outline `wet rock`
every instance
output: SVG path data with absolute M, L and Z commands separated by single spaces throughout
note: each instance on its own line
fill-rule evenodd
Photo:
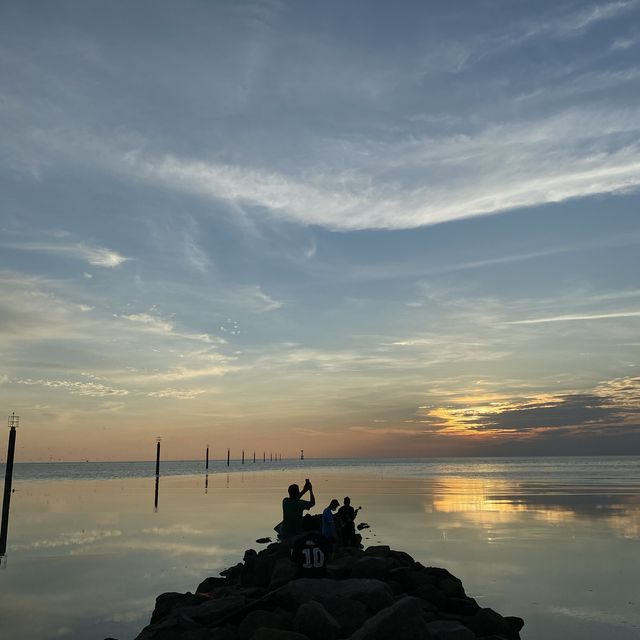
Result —
M 405 640 L 433 640 L 426 623 L 422 617 L 422 611 L 419 599 L 407 596 L 399 600 L 391 606 L 381 610 L 375 615 L 364 623 L 365 624 L 351 636 L 351 640 L 387 640 L 394 638 Z
M 295 616 L 293 623 L 293 630 L 306 636 L 311 640 L 335 640 L 340 630 L 340 625 L 332 615 L 318 602 L 314 601 L 310 601 L 300 606 Z

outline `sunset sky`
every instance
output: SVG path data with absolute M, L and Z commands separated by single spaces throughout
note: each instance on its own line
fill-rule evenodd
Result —
M 467 2 L 277 1 L 28 2 L 2 2 L 0 16 L 0 406 L 21 416 L 18 456 L 22 460 L 152 458 L 155 436 L 162 436 L 166 458 L 199 458 L 208 442 L 216 458 L 245 449 L 315 457 L 640 453 L 640 1 L 588 2 L 471 0 Z

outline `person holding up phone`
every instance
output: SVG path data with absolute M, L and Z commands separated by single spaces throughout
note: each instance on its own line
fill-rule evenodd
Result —
M 284 540 L 290 538 L 297 536 L 303 533 L 303 512 L 312 508 L 315 504 L 315 500 L 312 485 L 307 478 L 302 490 L 302 492 L 297 484 L 293 484 L 288 487 L 288 497 L 284 498 L 282 503 L 283 513 L 283 519 L 280 531 L 280 538 Z M 309 500 L 302 500 L 302 496 L 309 491 Z

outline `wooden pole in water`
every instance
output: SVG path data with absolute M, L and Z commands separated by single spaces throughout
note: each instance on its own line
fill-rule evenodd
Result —
M 230 464 L 230 449 L 228 449 L 227 458 L 227 465 L 229 468 Z
M 157 444 L 156 451 L 156 462 L 155 475 L 157 476 L 159 475 L 160 457 L 160 452 L 161 438 L 158 437 L 156 440 Z
M 209 467 L 209 445 L 207 445 L 206 450 L 206 463 L 205 467 L 207 471 Z
M 266 452 L 263 452 L 263 464 L 266 460 Z
M 254 449 L 253 456 L 253 462 L 255 465 L 256 459 L 256 454 Z
M 273 453 L 270 453 L 270 462 L 273 462 Z
M 243 449 L 242 451 L 242 462 L 243 466 L 245 462 L 245 453 Z
M 0 556 L 6 555 L 10 501 L 12 490 L 12 477 L 14 461 L 16 434 L 16 428 L 19 422 L 19 417 L 12 413 L 8 420 L 9 432 L 9 438 L 6 464 L 1 526 L 0 531 Z

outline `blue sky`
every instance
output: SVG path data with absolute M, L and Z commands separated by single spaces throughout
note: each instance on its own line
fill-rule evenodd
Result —
M 640 452 L 639 287 L 640 83 L 640 1 L 613 2 L 275 2 L 4 3 L 0 12 L 0 187 L 0 398 L 7 411 L 23 416 L 22 453 L 28 459 L 146 458 L 156 435 L 164 435 L 170 457 L 198 457 L 205 444 L 327 455 L 458 455 Z

